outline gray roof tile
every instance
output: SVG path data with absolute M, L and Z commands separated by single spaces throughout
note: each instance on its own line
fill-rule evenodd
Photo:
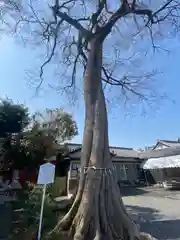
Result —
M 139 157 L 142 159 L 156 158 L 169 156 L 178 155 L 180 154 L 180 146 L 176 147 L 170 147 L 162 149 L 154 150 L 156 151 L 150 150 L 139 153 Z
M 180 155 L 180 145 L 177 146 L 169 147 L 163 149 L 151 150 L 142 151 L 140 152 L 132 148 L 115 147 L 111 147 L 110 145 L 110 152 L 116 156 L 114 157 L 125 158 L 138 158 L 142 160 L 144 159 L 155 158 L 170 156 L 176 155 Z M 71 152 L 73 153 L 73 151 L 78 152 L 76 151 L 81 151 L 81 144 L 70 144 L 70 147 L 68 143 L 68 146 Z

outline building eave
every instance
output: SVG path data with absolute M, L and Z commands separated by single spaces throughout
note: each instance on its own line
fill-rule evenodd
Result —
M 156 148 L 157 148 L 159 144 L 161 144 L 167 147 L 170 147 L 170 145 L 166 143 L 161 140 L 157 140 L 157 141 L 156 145 L 152 148 L 152 151 L 156 150 Z

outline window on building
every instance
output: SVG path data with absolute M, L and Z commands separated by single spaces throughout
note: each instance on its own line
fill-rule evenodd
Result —
M 80 165 L 76 163 L 72 163 L 71 168 L 71 175 L 70 173 L 71 177 L 72 178 L 77 178 L 79 173 L 79 169 Z
M 78 170 L 79 168 L 79 164 L 75 163 L 72 163 L 72 165 L 71 169 L 74 170 Z
M 129 167 L 125 164 L 114 164 L 116 171 L 116 179 L 119 180 L 127 180 L 128 178 L 127 174 L 128 168 Z
M 128 171 L 128 167 L 127 164 L 122 164 L 121 168 L 120 166 L 121 175 L 121 179 L 124 180 L 128 180 L 128 173 L 127 175 Z

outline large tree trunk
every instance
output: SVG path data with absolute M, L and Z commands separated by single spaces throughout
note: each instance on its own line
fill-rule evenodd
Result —
M 101 77 L 102 55 L 102 44 L 98 38 L 90 42 L 89 47 L 90 51 L 89 53 L 84 83 L 85 106 L 86 110 L 84 136 L 83 141 L 81 163 L 81 174 L 77 194 L 73 204 L 70 210 L 57 226 L 55 230 L 63 227 L 70 228 L 70 225 L 75 240 L 107 240 L 124 239 L 133 240 L 139 237 L 139 231 L 128 215 L 123 204 L 118 186 L 115 180 L 112 163 L 109 151 L 108 134 L 108 127 L 107 114 L 104 93 L 102 87 Z

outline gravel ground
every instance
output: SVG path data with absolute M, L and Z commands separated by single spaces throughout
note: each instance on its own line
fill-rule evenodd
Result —
M 173 240 L 180 239 L 180 191 L 170 191 L 163 189 L 159 189 L 147 188 L 145 189 L 127 189 L 122 191 L 123 199 L 128 211 L 131 215 L 134 221 L 140 224 L 141 231 L 150 233 L 151 234 L 158 239 L 164 239 Z

